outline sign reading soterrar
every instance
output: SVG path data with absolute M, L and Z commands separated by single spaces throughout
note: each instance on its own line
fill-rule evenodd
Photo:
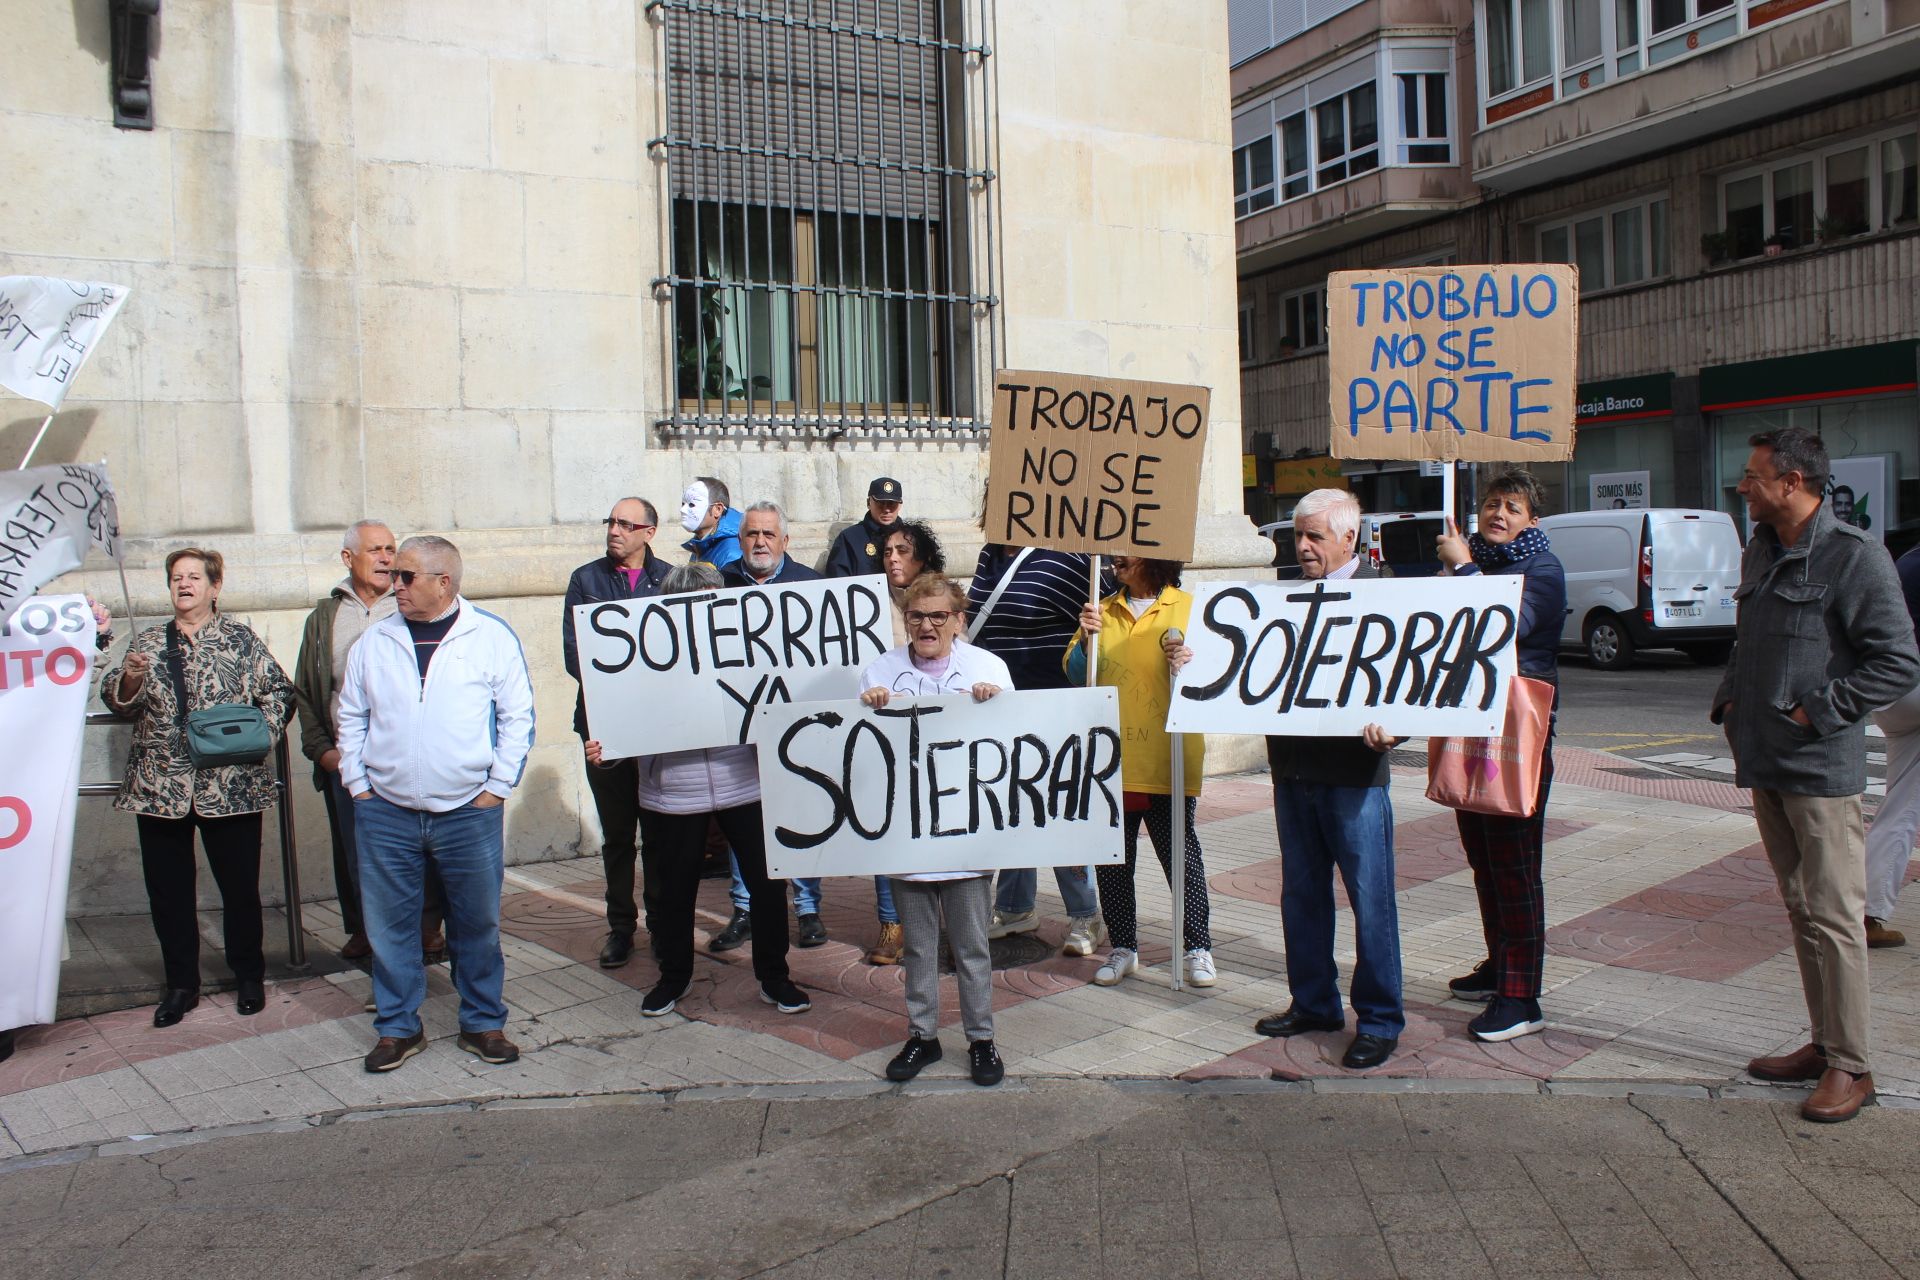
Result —
M 1511 266 L 1425 267 L 1332 273 L 1327 282 L 1332 453 L 1337 458 L 1544 462 L 1570 459 L 1574 443 L 1577 349 L 1577 271 L 1560 263 Z

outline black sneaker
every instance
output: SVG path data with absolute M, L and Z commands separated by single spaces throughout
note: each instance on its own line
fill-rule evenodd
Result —
M 803 948 L 813 948 L 823 945 L 829 940 L 827 932 L 820 916 L 816 913 L 808 913 L 797 916 L 798 936 L 798 945 Z
M 663 982 L 650 990 L 643 1000 L 642 1007 L 643 1016 L 650 1017 L 664 1016 L 675 1008 L 678 1000 L 684 995 L 687 989 L 687 984 L 670 985 Z
M 992 1040 L 970 1041 L 968 1052 L 970 1073 L 973 1083 L 980 1086 L 994 1086 L 1001 1082 L 1004 1076 L 1004 1065 Z
M 1491 1000 L 1497 990 L 1492 959 L 1483 959 L 1468 975 L 1451 979 L 1448 984 L 1452 997 L 1460 1000 L 1479 1003 Z
M 781 1014 L 797 1014 L 811 1009 L 811 1000 L 801 989 L 788 978 L 762 984 L 761 998 L 764 1002 L 775 1005 Z
M 1469 1023 L 1468 1029 L 1475 1039 L 1485 1042 L 1503 1042 L 1544 1030 L 1545 1022 L 1538 1000 L 1497 996 L 1492 999 L 1484 1012 Z
M 728 924 L 709 941 L 709 952 L 720 953 L 735 949 L 751 939 L 752 930 L 750 916 L 747 911 L 735 908 Z
M 928 1065 L 940 1061 L 944 1055 L 939 1039 L 922 1039 L 910 1036 L 903 1047 L 889 1063 L 885 1069 L 886 1078 L 891 1081 L 902 1082 L 912 1080 Z

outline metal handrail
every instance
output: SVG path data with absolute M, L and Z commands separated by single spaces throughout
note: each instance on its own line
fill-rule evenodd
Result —
M 281 858 L 285 891 L 288 940 L 288 968 L 295 972 L 306 972 L 310 966 L 307 958 L 301 902 L 296 833 L 293 819 L 288 735 L 283 732 L 276 736 L 273 753 L 276 774 L 274 785 L 279 794 L 277 821 L 281 847 Z M 114 781 L 101 783 L 82 783 L 77 790 L 80 797 L 110 797 L 118 794 L 122 783 Z M 88 727 L 103 725 L 131 725 L 131 721 L 109 712 L 88 712 L 85 718 Z

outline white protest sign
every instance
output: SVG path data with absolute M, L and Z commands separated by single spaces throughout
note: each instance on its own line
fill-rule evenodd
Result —
M 49 581 L 82 565 L 89 547 L 96 547 L 118 560 L 122 553 L 118 527 L 117 506 L 105 463 L 60 465 L 0 472 L 0 622 L 4 622 L 18 604 Z
M 1637 471 L 1592 474 L 1589 478 L 1589 495 L 1588 508 L 1592 510 L 1623 509 L 1647 509 L 1650 505 L 1649 499 L 1651 472 Z
M 983 704 L 966 695 L 899 700 L 877 710 L 857 701 L 762 707 L 754 715 L 769 873 L 781 878 L 1021 868 L 1036 865 L 1119 864 L 1124 858 L 1121 746 L 1116 691 L 1100 688 L 1000 693 Z
M 125 303 L 130 290 L 122 285 L 30 276 L 0 276 L 0 386 L 57 410 L 78 374 Z
M 574 617 L 589 730 L 610 759 L 748 742 L 752 709 L 762 704 L 858 697 L 860 671 L 893 644 L 890 602 L 885 579 L 876 575 L 680 594 L 575 606 Z
M 28 600 L 0 633 L 0 974 L 0 1029 L 54 1021 L 58 986 L 84 722 L 93 649 L 94 619 L 84 596 L 68 595 Z
M 1167 727 L 1170 731 L 1303 736 L 1356 736 L 1371 722 L 1399 736 L 1477 736 L 1501 733 L 1509 684 L 1516 671 L 1516 643 L 1522 580 L 1518 575 L 1469 575 L 1460 577 L 1202 584 L 1194 589 L 1193 621 L 1185 640 L 1195 655 L 1177 677 Z

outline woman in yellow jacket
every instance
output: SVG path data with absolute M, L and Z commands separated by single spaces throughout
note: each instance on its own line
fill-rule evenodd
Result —
M 1193 597 L 1178 589 L 1183 565 L 1177 561 L 1114 556 L 1111 566 L 1121 589 L 1100 603 L 1083 608 L 1081 626 L 1063 662 L 1075 684 L 1086 684 L 1085 636 L 1099 636 L 1098 684 L 1117 688 L 1123 741 L 1122 768 L 1126 800 L 1126 863 L 1096 867 L 1101 909 L 1113 945 L 1094 977 L 1095 984 L 1111 987 L 1138 968 L 1134 871 L 1140 826 L 1143 820 L 1163 870 L 1171 881 L 1172 806 L 1171 737 L 1164 728 L 1170 701 L 1172 672 L 1191 654 L 1169 631 L 1186 632 Z M 1185 809 L 1185 962 L 1188 983 L 1210 987 L 1217 979 L 1211 951 L 1206 873 L 1193 822 L 1204 768 L 1202 735 L 1185 734 L 1183 794 Z

